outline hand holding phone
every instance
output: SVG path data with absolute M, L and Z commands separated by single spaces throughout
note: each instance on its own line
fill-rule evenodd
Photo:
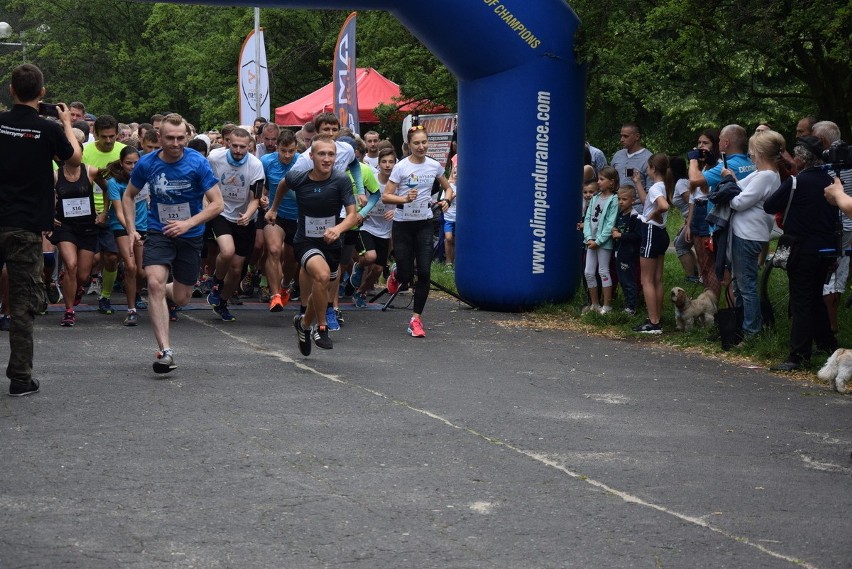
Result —
M 59 118 L 58 105 L 44 102 L 40 102 L 38 112 L 41 116 L 48 117 Z
M 728 167 L 727 160 L 725 152 L 721 152 L 721 157 L 723 162 L 723 166 L 726 170 Z

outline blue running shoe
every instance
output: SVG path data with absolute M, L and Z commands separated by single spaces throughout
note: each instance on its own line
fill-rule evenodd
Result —
M 350 277 L 350 285 L 357 290 L 361 285 L 363 274 L 363 269 L 360 264 L 356 264 Z
M 100 297 L 99 302 L 98 311 L 104 314 L 110 315 L 113 314 L 113 309 L 111 305 L 110 299 L 102 297 Z
M 227 302 L 221 302 L 218 304 L 213 306 L 213 310 L 220 316 L 223 321 L 227 322 L 231 322 L 237 320 L 229 311 Z
M 340 326 L 335 311 L 333 307 L 328 307 L 326 313 L 326 319 L 327 327 L 329 331 L 340 331 Z
M 208 304 L 214 307 L 214 309 L 221 304 L 222 300 L 220 295 L 218 286 L 213 286 L 210 291 L 207 295 L 206 299 Z
M 354 296 L 354 303 L 356 308 L 366 308 L 368 304 L 366 296 L 364 293 L 356 292 Z

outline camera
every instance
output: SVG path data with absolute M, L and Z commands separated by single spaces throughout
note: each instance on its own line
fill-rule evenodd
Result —
M 822 157 L 823 161 L 830 166 L 835 171 L 852 168 L 852 147 L 841 140 L 839 140 L 832 143 L 828 149 L 824 150 Z
M 45 117 L 59 118 L 58 109 L 58 105 L 49 103 L 40 102 L 39 105 L 38 113 Z
M 634 173 L 634 169 L 632 168 L 626 168 L 626 176 L 631 179 Z

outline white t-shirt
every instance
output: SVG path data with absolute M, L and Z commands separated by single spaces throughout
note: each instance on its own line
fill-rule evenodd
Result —
M 265 179 L 264 169 L 260 159 L 248 153 L 246 162 L 240 166 L 232 166 L 227 159 L 228 148 L 220 148 L 210 152 L 208 160 L 215 175 L 218 179 L 224 202 L 224 209 L 221 215 L 230 221 L 236 222 L 245 211 L 248 205 L 253 198 L 250 191 L 251 185 Z
M 361 226 L 361 230 L 365 231 L 378 238 L 388 239 L 391 237 L 393 220 L 388 220 L 384 219 L 385 212 L 397 206 L 390 204 L 385 204 L 380 200 L 373 208 Z M 384 192 L 385 184 L 379 183 L 379 190 L 380 194 Z
M 398 184 L 396 195 L 404 196 L 412 189 L 417 189 L 417 198 L 412 202 L 404 204 L 402 208 L 396 208 L 394 215 L 394 221 L 415 221 L 433 218 L 429 205 L 433 185 L 436 178 L 444 174 L 444 169 L 437 161 L 427 156 L 422 164 L 411 163 L 410 158 L 406 158 L 396 164 L 391 172 L 390 181 Z
M 656 201 L 660 196 L 666 199 L 666 191 L 664 182 L 656 182 L 647 190 L 646 197 L 644 204 L 642 215 L 639 216 L 642 222 L 661 227 L 665 227 L 667 218 L 667 212 L 663 213 L 661 221 L 651 220 L 651 216 L 655 213 L 658 208 Z
M 355 158 L 354 150 L 351 145 L 337 141 L 335 141 L 336 149 L 336 153 L 334 169 L 345 173 L 349 166 Z M 298 159 L 291 169 L 296 172 L 311 170 L 314 166 L 310 149 L 305 152 L 300 154 Z
M 379 169 L 378 168 L 379 159 L 378 155 L 375 157 L 370 157 L 369 155 L 365 155 L 363 161 L 370 166 L 375 170 Z

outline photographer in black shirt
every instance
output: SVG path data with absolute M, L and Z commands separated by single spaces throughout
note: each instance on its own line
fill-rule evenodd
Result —
M 30 64 L 22 64 L 12 71 L 10 90 L 14 104 L 11 110 L 0 114 L 0 198 L 0 265 L 5 263 L 9 275 L 10 333 L 10 356 L 6 374 L 11 381 L 9 392 L 10 396 L 22 396 L 39 392 L 39 382 L 32 378 L 33 352 L 33 326 L 35 314 L 45 303 L 42 281 L 42 232 L 52 231 L 54 214 L 53 159 L 79 166 L 81 159 L 81 150 L 73 134 L 69 109 L 62 103 L 51 105 L 38 103 L 45 93 L 43 74 L 39 68 Z M 39 113 L 56 115 L 63 125 L 40 117 Z

